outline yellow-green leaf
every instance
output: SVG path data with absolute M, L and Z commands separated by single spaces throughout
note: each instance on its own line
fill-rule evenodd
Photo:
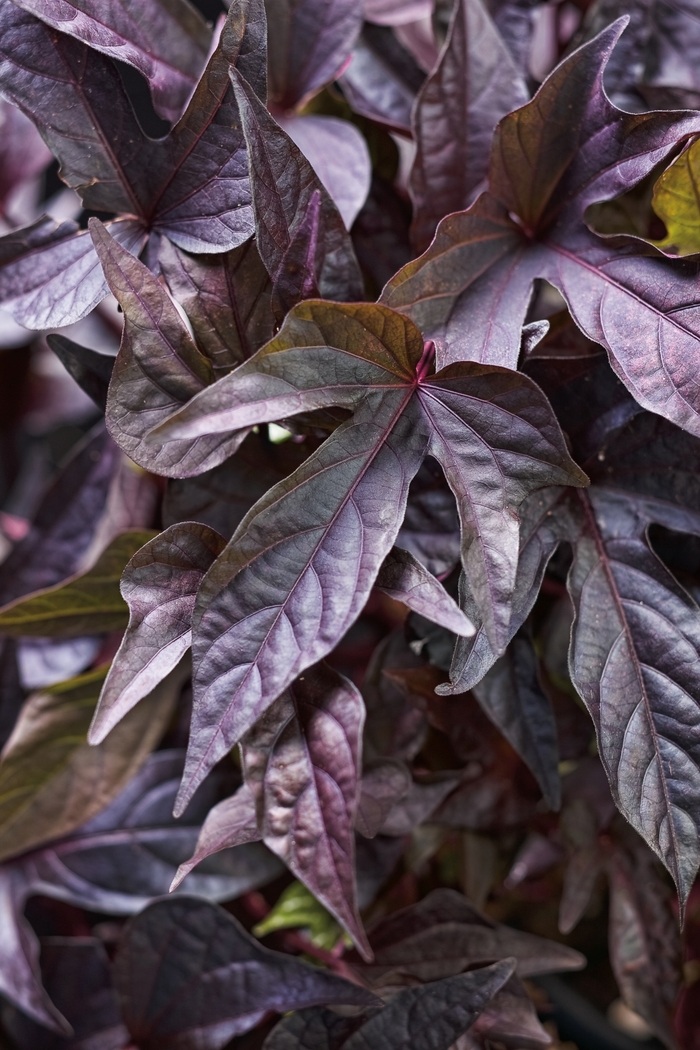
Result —
M 311 943 L 326 950 L 332 950 L 342 935 L 341 927 L 323 906 L 300 881 L 294 881 L 281 895 L 274 906 L 265 918 L 255 926 L 253 933 L 260 938 L 280 929 L 301 928 L 305 930 Z
M 697 140 L 677 158 L 656 182 L 652 200 L 653 209 L 666 225 L 667 236 L 663 241 L 655 242 L 661 250 L 682 256 L 700 252 L 700 140 Z
M 88 571 L 74 576 L 56 586 L 39 591 L 11 603 L 0 610 L 0 633 L 14 636 L 69 637 L 113 631 L 126 628 L 129 616 L 128 606 L 121 595 L 119 584 L 123 570 L 133 555 L 157 533 L 150 530 L 134 530 L 119 534 L 107 547 Z
M 117 725 L 99 746 L 87 744 L 87 733 L 108 668 L 104 667 L 34 693 L 26 701 L 13 732 L 0 757 L 0 861 L 70 832 L 99 812 L 125 787 L 159 741 L 170 719 L 178 696 L 189 669 L 183 662 Z

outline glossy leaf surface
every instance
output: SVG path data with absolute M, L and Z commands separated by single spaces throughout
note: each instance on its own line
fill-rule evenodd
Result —
M 617 247 L 591 233 L 584 221 L 585 209 L 594 201 L 612 198 L 640 181 L 683 140 L 699 130 L 697 113 L 627 114 L 614 108 L 602 91 L 604 66 L 624 26 L 619 21 L 563 61 L 544 83 L 532 101 L 501 121 L 492 148 L 489 188 L 469 210 L 443 219 L 432 245 L 421 258 L 407 265 L 386 287 L 382 299 L 388 305 L 407 312 L 425 333 L 442 342 L 440 364 L 467 358 L 515 367 L 534 277 L 543 277 L 560 290 L 576 322 L 590 338 L 606 346 L 614 369 L 641 405 L 661 414 L 694 433 L 700 433 L 700 399 L 695 382 L 695 371 L 686 364 L 698 351 L 697 305 L 691 290 L 696 279 L 694 269 L 677 269 L 632 237 Z M 651 359 L 660 367 L 649 369 Z
M 252 510 L 202 583 L 195 613 L 193 642 L 196 700 L 190 752 L 191 786 L 238 739 L 303 668 L 323 657 L 356 617 L 401 524 L 409 482 L 429 450 L 441 463 L 458 501 L 463 530 L 462 558 L 465 571 L 479 590 L 489 634 L 498 638 L 507 620 L 517 553 L 517 508 L 527 492 L 555 480 L 580 484 L 585 480 L 567 456 L 560 433 L 535 387 L 513 372 L 463 364 L 428 377 L 421 336 L 410 322 L 381 306 L 341 306 L 320 302 L 297 307 L 288 317 L 279 335 L 249 362 L 195 398 L 155 433 L 190 438 L 232 431 L 309 409 L 336 405 L 354 407 L 354 414 L 294 474 L 271 490 Z M 315 624 L 304 615 L 295 630 L 299 605 L 317 610 Z M 476 462 L 484 474 L 475 500 Z M 258 595 L 248 581 L 266 579 Z M 325 382 L 327 365 L 333 368 L 334 384 Z M 282 650 L 290 654 L 283 669 L 279 662 Z

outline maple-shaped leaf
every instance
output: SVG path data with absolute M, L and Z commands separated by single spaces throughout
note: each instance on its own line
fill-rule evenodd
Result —
M 454 7 L 447 37 L 437 65 L 420 91 L 413 115 L 413 126 L 417 149 L 409 183 L 414 209 L 412 231 L 413 243 L 422 252 L 431 241 L 438 222 L 446 215 L 466 208 L 471 202 L 475 191 L 487 176 L 492 137 L 497 123 L 502 117 L 528 100 L 527 87 L 481 0 L 458 0 Z
M 386 286 L 381 301 L 410 315 L 427 335 L 438 340 L 440 364 L 469 359 L 516 367 L 520 348 L 521 333 L 535 278 L 545 278 L 561 292 L 574 318 L 589 338 L 606 346 L 612 366 L 639 403 L 695 433 L 700 433 L 700 390 L 693 361 L 700 347 L 696 267 L 670 262 L 646 244 L 630 237 L 611 240 L 595 235 L 585 223 L 585 210 L 594 202 L 609 199 L 634 186 L 686 138 L 700 131 L 700 113 L 625 113 L 612 106 L 601 86 L 605 65 L 625 24 L 620 20 L 571 55 L 552 72 L 530 103 L 504 118 L 497 128 L 492 150 L 488 190 L 468 210 L 444 218 L 427 253 L 402 269 Z
M 291 311 L 278 335 L 246 364 L 205 390 L 154 431 L 153 440 L 209 440 L 304 411 L 336 405 L 354 412 L 290 477 L 276 486 L 252 509 L 201 584 L 193 625 L 195 701 L 186 794 L 297 676 L 328 653 L 358 615 L 401 526 L 409 484 L 427 453 L 439 460 L 457 500 L 462 523 L 462 562 L 496 647 L 508 627 L 518 552 L 518 506 L 527 494 L 549 483 L 583 485 L 586 479 L 570 459 L 546 401 L 533 383 L 517 373 L 467 362 L 430 375 L 432 344 L 426 346 L 412 321 L 382 306 L 307 302 Z
M 245 780 L 254 796 L 262 839 L 345 928 L 365 957 L 371 957 L 356 903 L 354 856 L 354 828 L 356 816 L 364 706 L 360 692 L 348 679 L 321 663 L 306 670 L 243 738 L 241 749 Z
M 85 0 L 16 0 L 17 5 L 59 31 L 68 34 L 111 57 L 130 64 L 145 76 L 151 86 L 155 110 L 170 122 L 178 119 L 195 87 L 209 51 L 211 32 L 206 22 L 186 0 L 172 0 L 168 3 L 152 2 L 145 9 L 139 0 L 120 0 L 116 3 L 90 3 Z
M 61 178 L 79 193 L 86 208 L 125 215 L 113 228 L 131 250 L 139 251 L 149 233 L 164 234 L 186 250 L 209 253 L 231 250 L 252 236 L 253 224 L 246 145 L 228 73 L 234 63 L 261 94 L 265 92 L 265 18 L 262 0 L 238 0 L 230 10 L 218 44 L 207 63 L 184 114 L 168 135 L 157 141 L 148 138 L 140 128 L 112 60 L 82 41 L 57 31 L 8 0 L 0 3 L 0 91 L 31 118 L 59 162 Z M 44 219 L 34 226 L 15 231 L 0 240 L 0 298 L 23 325 L 38 328 L 67 325 L 86 315 L 108 291 L 84 231 Z

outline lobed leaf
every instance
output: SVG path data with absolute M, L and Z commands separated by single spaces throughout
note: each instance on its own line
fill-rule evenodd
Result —
M 178 888 L 187 875 L 198 865 L 208 857 L 225 849 L 260 840 L 262 836 L 259 829 L 254 796 L 247 784 L 243 784 L 234 795 L 221 801 L 210 810 L 201 828 L 194 853 L 189 859 L 180 864 L 170 887 L 171 892 Z
M 126 602 L 129 610 L 128 627 L 104 683 L 88 736 L 91 744 L 100 744 L 116 724 L 175 668 L 191 644 L 191 622 L 196 593 L 203 577 L 225 545 L 224 539 L 206 526 L 187 521 L 172 527 L 143 543 L 145 536 L 132 534 L 134 553 L 121 574 L 121 592 L 120 613 Z M 0 610 L 0 631 L 3 615 Z
M 603 70 L 624 25 L 620 20 L 564 60 L 549 76 L 532 101 L 500 121 L 492 148 L 489 188 L 467 211 L 444 218 L 427 253 L 402 269 L 386 286 L 381 301 L 410 315 L 426 335 L 438 339 L 441 364 L 468 358 L 516 367 L 522 331 L 534 278 L 545 278 L 561 292 L 574 319 L 588 337 L 606 346 L 612 366 L 639 403 L 694 433 L 700 433 L 700 396 L 690 361 L 697 352 L 699 335 L 694 267 L 680 268 L 632 237 L 611 242 L 592 233 L 584 223 L 587 205 L 615 196 L 635 185 L 699 127 L 697 112 L 625 113 L 616 109 L 603 93 Z
M 144 75 L 150 84 L 155 108 L 166 119 L 172 121 L 179 117 L 198 79 L 209 50 L 210 32 L 206 23 L 194 8 L 184 0 L 150 4 L 145 19 L 139 4 L 129 0 L 120 0 L 116 3 L 89 3 L 85 0 L 19 0 L 18 5 L 55 29 L 68 34 L 111 57 L 128 63 Z
M 402 602 L 414 611 L 458 634 L 468 637 L 474 633 L 474 627 L 438 580 L 411 554 L 399 547 L 394 547 L 386 557 L 378 573 L 375 585 L 396 600 Z

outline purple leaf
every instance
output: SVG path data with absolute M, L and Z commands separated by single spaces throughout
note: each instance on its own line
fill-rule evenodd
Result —
M 50 335 L 47 339 L 48 344 L 71 376 L 92 399 L 100 409 L 105 410 L 109 383 L 114 365 L 114 357 L 82 346 L 60 335 Z
M 416 476 L 410 488 L 405 518 L 398 536 L 398 545 L 407 550 L 433 574 L 441 577 L 453 570 L 459 564 L 460 542 L 460 531 L 459 518 L 454 497 L 445 480 L 444 475 L 434 460 L 427 459 Z
M 530 1050 L 552 1046 L 551 1037 L 538 1019 L 534 1004 L 521 981 L 513 975 L 486 1005 L 469 1032 L 478 1047 L 501 1043 L 507 1047 L 526 1047 Z
M 177 0 L 168 4 L 153 3 L 148 6 L 146 17 L 138 0 L 119 0 L 115 3 L 89 3 L 85 0 L 16 0 L 19 6 L 54 28 L 68 34 L 111 57 L 128 63 L 141 72 L 150 83 L 155 107 L 159 114 L 170 121 L 177 120 L 196 84 L 207 57 L 211 33 L 205 21 L 185 0 Z
M 279 117 L 279 123 L 311 164 L 321 182 L 338 208 L 346 228 L 350 229 L 368 195 L 371 178 L 371 163 L 368 148 L 363 135 L 348 121 L 321 115 L 292 116 Z
M 319 250 L 323 245 L 319 243 L 321 200 L 321 192 L 317 188 L 310 197 L 306 211 L 291 237 L 289 245 L 285 251 L 274 279 L 272 291 L 272 310 L 276 324 L 281 324 L 287 314 L 298 302 L 319 297 L 318 280 L 318 271 L 320 267 Z
M 361 738 L 365 707 L 358 689 L 344 677 L 322 663 L 307 669 L 267 711 L 241 742 L 245 780 L 254 795 L 261 835 L 266 845 L 284 861 L 292 872 L 346 929 L 364 957 L 371 957 L 356 904 L 354 860 L 354 829 L 357 807 Z
M 152 143 L 141 162 L 149 178 L 149 196 L 146 213 L 154 229 L 166 234 L 179 247 L 191 252 L 216 253 L 233 249 L 247 241 L 254 232 L 246 147 L 237 106 L 229 79 L 229 70 L 236 65 L 258 94 L 265 94 L 265 24 L 263 0 L 239 0 L 231 6 L 217 46 L 181 119 L 166 139 Z
M 414 209 L 412 236 L 418 250 L 423 251 L 431 241 L 438 223 L 447 214 L 465 209 L 472 201 L 475 191 L 487 176 L 492 138 L 497 123 L 505 115 L 528 101 L 527 87 L 481 0 L 457 0 L 444 46 L 438 64 L 420 91 L 413 117 L 413 128 L 417 151 L 409 183 Z
M 82 43 L 52 29 L 9 0 L 0 2 L 0 89 L 4 97 L 18 106 L 32 119 L 47 144 L 61 164 L 60 173 L 64 181 L 79 192 L 86 207 L 109 212 L 119 212 L 140 216 L 147 203 L 147 189 L 141 167 L 142 153 L 148 142 L 141 131 L 115 68 L 111 62 Z
M 32 591 L 52 586 L 77 570 L 90 545 L 107 504 L 110 487 L 119 466 L 120 453 L 104 429 L 104 424 L 98 424 L 78 445 L 42 499 L 27 535 L 16 545 L 0 567 L 0 601 L 5 604 Z
M 0 940 L 0 991 L 3 996 L 39 1024 L 64 1035 L 71 1034 L 71 1027 L 52 1002 L 42 985 L 39 958 L 40 947 L 36 935 L 22 913 L 28 890 L 22 871 L 10 866 L 2 866 L 0 870 L 0 911 L 3 934 Z
M 409 794 L 412 784 L 408 768 L 401 762 L 385 760 L 374 763 L 364 770 L 361 781 L 356 820 L 356 828 L 366 838 L 374 838 L 384 823 L 391 810 Z
M 372 760 L 386 758 L 409 760 L 416 756 L 424 743 L 428 726 L 423 712 L 411 702 L 405 691 L 392 675 L 392 671 L 409 668 L 414 669 L 423 667 L 423 661 L 409 648 L 403 630 L 397 630 L 385 638 L 376 649 L 368 664 L 363 684 L 363 693 L 367 714 L 365 729 L 364 751 L 365 757 Z
M 388 305 L 406 312 L 439 344 L 441 363 L 469 357 L 515 367 L 534 277 L 545 278 L 562 292 L 573 316 L 586 335 L 607 347 L 613 367 L 641 406 L 654 410 L 694 433 L 700 433 L 700 400 L 694 370 L 687 365 L 699 347 L 694 268 L 670 262 L 633 238 L 604 240 L 589 231 L 583 218 L 588 204 L 616 196 L 637 183 L 686 138 L 700 129 L 698 113 L 626 114 L 612 106 L 602 91 L 604 66 L 624 26 L 620 21 L 559 64 L 530 103 L 503 119 L 497 131 L 491 156 L 490 193 L 482 195 L 469 210 L 443 219 L 431 248 L 418 260 L 407 265 L 388 285 L 381 298 Z M 658 361 L 659 368 L 649 369 L 648 360 Z
M 557 740 L 557 728 L 552 705 L 544 693 L 538 679 L 538 660 L 531 641 L 525 633 L 521 632 L 514 637 L 504 655 L 497 662 L 474 689 L 474 693 L 483 709 L 526 763 L 537 780 L 546 803 L 553 810 L 560 809 L 561 789 L 558 767 L 559 759 Z
M 432 0 L 364 0 L 364 15 L 367 21 L 382 25 L 401 25 L 413 22 L 431 16 L 433 5 Z
M 380 1046 L 385 1050 L 447 1050 L 458 1045 L 455 1041 L 465 1033 L 511 977 L 514 963 L 513 959 L 504 959 L 491 966 L 416 987 L 405 988 L 397 993 L 384 1008 L 365 1021 L 363 1017 L 339 1018 L 330 1011 L 305 1011 L 282 1021 L 264 1044 L 266 1050 L 367 1050 Z
M 218 1050 L 234 1036 L 253 1028 L 267 1011 L 283 1012 L 324 1003 L 370 1006 L 378 1002 L 368 991 L 288 955 L 268 950 L 251 937 L 227 911 L 193 897 L 157 901 L 129 923 L 115 961 L 115 981 L 122 1005 L 125 1022 L 135 1042 L 144 1050 Z
M 428 378 L 430 354 L 413 324 L 381 306 L 310 302 L 292 310 L 278 336 L 246 364 L 205 390 L 158 429 L 153 437 L 196 437 L 229 432 L 330 404 L 356 408 L 353 415 L 287 479 L 271 490 L 251 511 L 202 583 L 193 624 L 195 707 L 184 799 L 197 781 L 239 738 L 300 672 L 327 654 L 359 613 L 402 521 L 409 483 L 427 452 L 439 459 L 457 496 L 463 531 L 462 559 L 466 574 L 477 592 L 490 637 L 501 638 L 508 626 L 518 550 L 517 508 L 528 493 L 554 481 L 582 484 L 585 479 L 569 458 L 560 432 L 538 388 L 518 374 L 465 363 Z
M 459 783 L 459 774 L 447 771 L 427 778 L 411 782 L 408 793 L 391 808 L 379 830 L 383 835 L 398 836 L 410 835 L 420 825 L 430 818 L 447 796 L 451 794 Z
M 537 17 L 538 0 L 488 0 L 488 10 L 500 34 L 508 47 L 517 66 L 524 75 L 529 72 L 533 38 Z M 614 20 L 615 16 L 605 20 L 600 29 Z
M 411 129 L 411 113 L 417 93 L 424 79 L 424 74 L 390 31 L 366 25 L 353 50 L 351 61 L 340 77 L 339 82 L 351 106 L 355 112 L 397 131 L 409 134 Z
M 249 357 L 273 336 L 274 328 L 270 307 L 271 285 L 253 239 L 225 254 L 192 256 L 181 251 L 164 238 L 161 244 L 159 260 L 171 294 L 183 308 L 191 324 L 198 346 L 211 362 L 214 376 L 218 378 Z
M 207 526 L 186 522 L 171 527 L 145 544 L 130 560 L 123 572 L 120 590 L 130 612 L 128 627 L 105 681 L 88 735 L 90 743 L 99 744 L 119 721 L 175 668 L 191 643 L 191 622 L 196 593 L 204 575 L 225 546 L 225 540 Z
M 244 844 L 259 841 L 262 837 L 257 818 L 255 798 L 248 785 L 244 783 L 234 795 L 220 802 L 210 810 L 200 831 L 195 850 L 191 857 L 180 865 L 170 887 L 171 892 L 179 887 L 186 876 L 198 865 L 208 857 L 222 850 Z
M 3 210 L 14 190 L 41 173 L 51 160 L 51 155 L 32 123 L 19 109 L 4 100 L 0 100 L 0 204 Z
M 468 637 L 474 633 L 474 627 L 440 583 L 413 555 L 399 547 L 394 547 L 386 557 L 377 577 L 375 585 L 396 600 L 402 602 L 414 611 L 458 634 Z
M 112 983 L 111 964 L 102 942 L 95 938 L 51 936 L 42 938 L 40 963 L 42 983 L 48 995 L 73 1028 L 73 1038 L 66 1044 L 65 1038 L 50 1036 L 45 1027 L 39 1027 L 18 1010 L 3 1010 L 3 1025 L 16 1046 L 24 1050 L 64 1050 L 67 1044 L 69 1050 L 75 1050 L 87 1046 L 94 1050 L 120 1050 L 128 1044 L 128 1033 L 122 1022 L 118 1003 Z
M 314 193 L 321 194 L 314 266 L 319 293 L 327 298 L 352 301 L 362 297 L 362 280 L 349 236 L 337 209 L 312 167 L 295 144 L 275 121 L 250 86 L 232 68 L 231 75 L 250 158 L 250 179 L 256 223 L 258 250 L 274 284 L 284 265 L 285 254 L 294 240 L 297 230 L 305 220 Z
M 167 894 L 179 866 L 185 862 L 195 850 L 202 821 L 222 796 L 216 777 L 208 778 L 179 822 L 172 819 L 172 807 L 183 766 L 184 752 L 160 751 L 153 753 L 115 801 L 72 835 L 14 862 L 14 866 L 21 867 L 31 891 L 72 903 L 88 910 L 127 916 L 139 912 L 151 898 Z M 281 874 L 282 865 L 263 845 L 251 843 L 219 853 L 186 877 L 182 890 L 213 900 L 229 900 L 267 883 Z
M 266 0 L 269 34 L 268 44 L 269 54 L 270 100 L 273 111 L 294 110 L 299 103 L 334 79 L 348 58 L 362 25 L 362 5 L 354 0 L 306 0 L 297 3 L 291 0 Z
M 79 230 L 72 221 L 59 224 L 45 217 L 32 225 L 5 235 L 0 241 L 0 303 L 21 324 L 34 329 L 43 329 L 71 324 L 85 316 L 109 293 L 89 232 Z M 145 233 L 141 225 L 131 218 L 107 224 L 110 234 L 131 253 L 138 253 L 145 242 Z
M 568 947 L 497 923 L 481 915 L 462 894 L 450 889 L 439 889 L 432 892 L 420 902 L 384 918 L 370 931 L 369 940 L 375 954 L 374 963 L 363 966 L 363 971 L 375 981 L 395 968 L 407 971 L 422 981 L 437 980 L 460 972 L 469 966 L 483 965 L 511 955 L 516 960 L 518 976 L 530 976 L 550 972 L 580 969 L 586 963 L 582 955 Z
M 90 229 L 110 288 L 122 307 L 125 321 L 120 350 L 115 363 L 108 395 L 106 418 L 110 433 L 125 453 L 146 469 L 175 476 L 216 465 L 240 444 L 243 434 L 224 440 L 216 438 L 203 441 L 167 442 L 158 446 L 144 441 L 146 432 L 213 380 L 211 363 L 198 349 L 179 313 L 163 287 L 147 268 L 113 240 L 98 220 L 92 219 Z
M 179 521 L 197 521 L 207 525 L 229 539 L 252 506 L 274 485 L 286 477 L 303 462 L 309 453 L 305 442 L 286 441 L 278 445 L 272 443 L 265 435 L 252 433 L 247 436 L 236 453 L 219 466 L 196 477 L 169 481 L 162 508 L 163 522 L 166 526 Z
M 640 841 L 630 841 L 628 849 L 618 848 L 614 850 L 609 867 L 610 889 L 610 911 L 609 944 L 611 962 L 618 986 L 628 1007 L 643 1017 L 655 1035 L 668 1047 L 678 1046 L 673 1025 L 674 1008 L 683 980 L 681 937 L 668 886 L 652 856 Z

